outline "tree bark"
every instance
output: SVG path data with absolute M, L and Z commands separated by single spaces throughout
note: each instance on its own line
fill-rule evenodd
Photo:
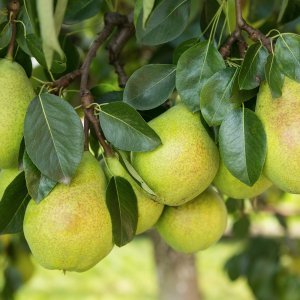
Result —
M 198 286 L 197 277 L 197 273 L 195 256 L 193 255 L 182 254 L 175 251 L 164 242 L 156 231 L 153 230 L 148 233 L 153 243 L 155 260 L 156 264 L 159 290 L 159 300 L 200 300 L 201 298 Z

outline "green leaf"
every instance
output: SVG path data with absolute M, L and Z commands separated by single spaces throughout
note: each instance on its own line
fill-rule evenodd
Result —
M 180 57 L 178 61 L 176 73 L 176 87 L 182 99 L 189 108 L 193 111 L 198 111 L 200 107 L 199 95 L 204 84 L 213 74 L 225 68 L 225 64 L 223 58 L 214 46 L 208 41 L 204 41 L 184 52 Z
M 38 169 L 33 163 L 27 153 L 28 152 L 25 152 L 23 158 L 23 164 L 25 175 L 26 180 L 26 184 L 28 191 L 29 195 L 38 203 L 40 203 L 53 189 L 57 183 L 57 182 L 50 179 L 41 173 Z
M 245 57 L 243 61 L 239 75 L 239 85 L 240 89 L 249 90 L 259 86 L 264 79 L 264 67 L 268 56 L 268 52 L 266 48 L 262 44 L 258 42 L 250 46 L 246 53 Z
M 234 110 L 228 114 L 222 123 L 219 132 L 219 141 L 221 157 L 229 171 L 237 178 L 251 187 L 258 179 L 261 174 L 265 160 L 266 152 L 266 135 L 262 123 L 253 111 L 246 108 L 240 108 L 235 110 Z
M 207 80 L 202 89 L 200 96 L 200 100 L 201 112 L 204 118 L 209 126 L 215 126 L 220 125 L 226 115 L 235 108 L 236 108 L 240 105 L 240 101 L 235 103 L 231 102 L 231 96 L 235 78 L 239 70 L 235 68 L 227 68 L 221 70 L 213 75 L 212 77 Z
M 289 33 L 280 35 L 276 42 L 275 49 L 275 58 L 282 72 L 287 76 L 296 81 L 300 82 L 300 36 L 295 34 Z
M 54 52 L 57 52 L 60 56 L 62 58 L 65 56 L 58 41 L 57 34 L 57 30 L 53 13 L 54 9 L 54 0 L 50 0 L 46 1 L 42 0 L 37 0 L 36 4 L 37 6 L 37 11 L 39 19 L 41 36 L 42 38 L 42 46 L 45 57 L 47 67 L 50 71 L 52 64 Z M 65 2 L 65 0 L 61 0 L 57 2 Z
M 156 107 L 160 105 L 166 101 L 172 93 L 175 87 L 175 76 L 176 66 L 169 64 L 150 64 L 142 67 L 133 73 L 129 79 L 126 85 L 124 92 L 124 96 L 123 101 L 127 103 L 136 109 L 141 110 L 148 110 Z
M 143 0 L 143 27 L 145 28 L 146 23 L 153 9 L 155 2 L 155 0 Z
M 119 149 L 127 151 L 147 151 L 152 150 L 161 144 L 160 138 L 155 132 L 131 106 L 123 102 L 114 102 L 108 104 L 102 105 L 99 115 L 101 127 L 106 137 L 113 145 Z
M 51 94 L 45 93 L 36 97 L 30 104 L 25 118 L 24 129 L 24 134 L 26 149 L 29 156 L 32 161 L 42 173 L 54 181 L 61 182 L 67 184 L 71 181 L 72 176 L 74 175 L 82 157 L 84 140 L 83 129 L 80 119 L 70 104 L 61 98 Z
M 56 34 L 58 35 L 61 29 L 62 24 L 64 19 L 64 17 L 66 10 L 68 2 L 68 0 L 60 0 L 56 2 L 55 10 L 54 15 L 54 21 Z
M 273 54 L 270 54 L 268 57 L 267 62 L 265 66 L 265 77 L 270 89 L 273 98 L 276 98 L 281 97 L 282 93 L 282 89 L 284 81 L 284 76 L 279 67 L 277 63 Z
M 185 41 L 175 48 L 173 55 L 173 63 L 176 64 L 177 64 L 180 57 L 185 51 L 196 45 L 200 43 L 199 39 L 197 38 L 193 38 Z
M 143 23 L 144 21 L 144 12 L 145 11 L 141 10 L 136 24 L 136 34 L 138 42 L 143 44 L 150 45 L 157 45 L 165 43 L 174 39 L 180 35 L 184 30 L 189 21 L 190 0 L 162 0 L 154 9 L 148 18 L 145 28 Z
M 25 176 L 23 171 L 12 181 L 6 189 L 0 203 L 0 234 L 16 233 L 22 231 L 23 225 L 23 221 L 26 207 L 30 199 L 26 187 Z
M 6 48 L 5 47 L 9 44 L 11 37 L 12 31 L 12 27 L 10 23 L 9 22 L 5 22 L 5 23 L 0 24 L 0 49 Z
M 110 180 L 106 192 L 106 202 L 112 221 L 113 235 L 114 243 L 120 247 L 125 245 L 133 239 L 135 235 L 137 226 L 138 216 L 137 199 L 133 189 L 128 181 L 121 177 L 117 176 L 113 176 Z

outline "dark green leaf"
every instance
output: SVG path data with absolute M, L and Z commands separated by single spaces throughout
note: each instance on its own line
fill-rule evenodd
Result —
M 0 203 L 0 234 L 15 233 L 22 231 L 23 223 L 24 216 L 26 207 L 30 199 L 27 191 L 25 177 L 24 172 L 22 172 L 12 181 L 6 189 Z
M 12 30 L 11 24 L 7 22 L 0 24 L 0 49 L 2 49 L 6 47 L 9 43 L 11 38 Z
M 73 1 L 68 1 L 68 4 L 64 20 L 65 23 L 77 23 L 89 18 L 95 15 L 100 11 L 102 4 L 103 0 L 71 0 Z
M 33 163 L 27 153 L 28 152 L 25 152 L 23 158 L 23 163 L 25 174 L 26 181 L 26 185 L 28 190 L 28 192 L 33 199 L 38 203 L 41 201 L 50 193 L 57 183 L 57 182 L 50 179 L 41 173 L 38 169 Z
M 178 61 L 176 73 L 176 87 L 182 99 L 192 111 L 198 111 L 200 107 L 199 95 L 204 84 L 213 74 L 225 68 L 225 64 L 223 58 L 214 46 L 207 41 L 204 41 L 184 52 L 180 57 Z
M 220 125 L 227 113 L 236 108 L 241 104 L 231 102 L 231 96 L 235 78 L 237 74 L 237 68 L 227 68 L 223 69 L 216 73 L 210 78 L 207 81 L 204 85 L 200 94 L 200 102 L 201 112 L 204 118 L 209 126 L 213 126 Z
M 251 45 L 247 51 L 245 57 L 243 61 L 239 75 L 239 85 L 240 89 L 250 90 L 260 85 L 260 84 L 264 79 L 264 67 L 268 56 L 268 52 L 266 48 L 260 43 L 256 43 Z
M 148 151 L 155 148 L 161 144 L 160 138 L 155 132 L 131 106 L 123 102 L 114 102 L 101 106 L 100 119 L 101 126 L 106 137 L 113 145 L 119 149 L 129 151 Z
M 200 42 L 198 38 L 192 38 L 192 39 L 185 41 L 178 46 L 176 48 L 173 54 L 173 63 L 176 64 L 177 64 L 180 57 L 185 51 L 192 47 L 196 45 Z
M 144 17 L 143 16 L 143 9 L 139 14 L 136 25 L 136 33 L 138 42 L 148 45 L 158 45 L 170 41 L 174 39 L 182 33 L 188 23 L 190 6 L 190 0 L 162 0 L 154 9 L 148 18 L 145 27 L 143 24 Z
M 123 99 L 123 91 L 111 91 L 113 92 L 108 92 L 96 97 L 95 102 L 99 104 L 103 104 L 113 102 L 122 101 Z M 92 92 L 93 94 L 93 91 Z
M 114 241 L 116 245 L 120 247 L 126 244 L 131 241 L 134 237 L 136 232 L 138 217 L 137 199 L 133 189 L 128 181 L 121 177 L 113 176 L 110 180 L 106 192 L 106 203 L 112 220 L 113 236 Z
M 169 64 L 150 64 L 142 67 L 133 73 L 129 79 L 126 85 L 124 92 L 124 96 L 123 101 L 127 103 L 136 109 L 141 110 L 148 110 L 156 107 L 160 105 L 166 101 L 169 97 L 173 91 L 175 87 L 175 76 L 176 66 Z
M 25 118 L 24 129 L 24 134 L 26 149 L 29 156 L 32 161 L 42 173 L 54 181 L 65 183 L 69 183 L 77 168 L 81 160 L 83 149 L 83 129 L 80 119 L 70 104 L 65 101 L 61 98 L 51 94 L 44 93 L 36 97 L 30 104 Z
M 287 76 L 299 82 L 300 82 L 300 36 L 295 34 L 287 33 L 285 34 L 281 34 L 276 42 L 275 51 L 275 58 L 282 72 Z
M 247 237 L 249 234 L 250 226 L 251 224 L 248 216 L 246 215 L 244 215 L 236 221 L 233 225 L 232 229 L 234 236 L 234 237 L 239 238 L 247 238 Z M 237 201 L 236 199 L 235 201 Z
M 273 54 L 270 54 L 268 57 L 267 62 L 265 66 L 265 77 L 270 89 L 273 98 L 276 98 L 281 97 L 282 93 L 282 89 L 284 80 L 284 76 L 279 67 L 277 63 Z
M 266 135 L 262 123 L 253 111 L 246 108 L 240 108 L 229 113 L 224 120 L 221 125 L 219 133 L 219 141 L 221 157 L 229 171 L 236 177 L 247 185 L 252 186 L 258 179 L 262 171 L 266 154 Z

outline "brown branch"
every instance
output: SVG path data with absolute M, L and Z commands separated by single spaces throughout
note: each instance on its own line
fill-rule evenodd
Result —
M 9 16 L 9 22 L 11 22 L 12 30 L 11 38 L 9 44 L 7 52 L 7 58 L 12 59 L 13 57 L 14 48 L 15 44 L 16 36 L 16 24 L 15 20 L 19 12 L 20 8 L 20 4 L 19 0 L 10 0 L 8 3 L 7 7 Z
M 60 90 L 65 88 L 69 86 L 71 83 L 72 82 L 81 75 L 81 69 L 77 69 L 65 75 L 54 81 L 50 84 L 50 87 L 53 88 L 53 93 L 59 92 Z

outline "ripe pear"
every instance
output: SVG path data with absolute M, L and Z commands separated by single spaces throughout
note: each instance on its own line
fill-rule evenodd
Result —
M 150 195 L 139 186 L 122 165 L 119 160 L 116 156 L 113 157 L 107 157 L 106 161 L 108 169 L 106 173 L 111 176 L 119 176 L 125 178 L 131 185 L 134 191 L 137 198 L 138 212 L 138 220 L 136 234 L 139 234 L 151 228 L 156 223 L 160 216 L 165 206 L 153 200 Z
M 284 191 L 291 193 L 300 193 L 300 121 L 299 117 L 300 111 L 300 83 L 294 81 L 287 77 L 285 79 L 282 90 L 282 97 L 273 100 L 267 83 L 263 83 L 260 88 L 257 99 L 256 108 L 256 113 L 263 123 L 267 138 L 267 154 L 264 169 L 264 174 L 277 186 Z
M 28 105 L 35 95 L 33 88 L 23 68 L 17 63 L 9 59 L 0 59 L 0 105 L 1 109 L 0 114 L 0 169 L 12 168 L 16 168 L 18 164 L 18 155 L 23 133 L 23 128 L 24 120 Z
M 223 161 L 221 161 L 219 169 L 217 174 L 213 182 L 214 185 L 224 194 L 230 197 L 237 199 L 242 199 L 256 197 L 270 187 L 273 184 L 262 174 L 256 182 L 255 182 L 253 186 L 248 186 L 232 175 L 225 165 Z
M 158 231 L 167 244 L 171 246 L 175 251 L 186 253 L 194 253 L 200 250 L 204 250 L 219 240 L 226 228 L 227 220 L 227 211 L 223 200 L 217 192 L 212 188 L 208 188 L 208 189 L 191 201 L 179 207 L 166 207 L 156 226 Z
M 24 235 L 34 256 L 41 265 L 48 269 L 57 269 L 67 271 L 74 271 L 81 272 L 87 270 L 96 264 L 110 252 L 113 246 L 112 237 L 112 226 L 109 212 L 106 206 L 105 199 L 106 179 L 104 174 L 97 161 L 89 152 L 85 152 L 76 174 L 69 186 L 58 184 L 49 195 L 38 204 L 33 200 L 30 201 L 25 213 L 24 222 Z
M 0 172 L 0 202 L 2 198 L 5 191 L 7 187 L 15 178 L 20 172 L 17 168 L 12 168 L 14 169 L 2 169 Z
M 216 174 L 219 164 L 219 155 L 217 147 L 208 134 L 201 122 L 199 113 L 192 113 L 182 102 L 163 113 L 148 123 L 161 138 L 162 144 L 152 151 L 132 153 L 132 163 L 134 167 L 147 184 L 157 195 L 160 202 L 170 206 L 176 206 L 181 205 L 191 200 L 202 192 L 209 186 Z

